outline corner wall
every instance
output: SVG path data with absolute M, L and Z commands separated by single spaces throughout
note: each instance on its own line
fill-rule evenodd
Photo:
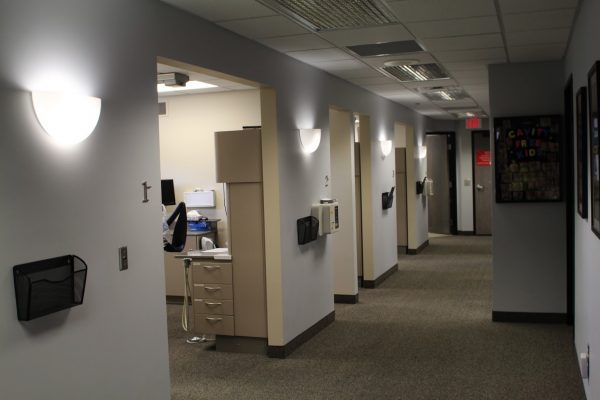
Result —
M 493 218 L 493 312 L 544 313 L 566 313 L 566 239 L 565 202 L 531 203 L 497 203 L 493 200 L 492 208 Z M 561 62 L 541 63 L 503 64 L 489 66 L 491 124 L 493 130 L 493 117 L 563 114 L 563 67 Z

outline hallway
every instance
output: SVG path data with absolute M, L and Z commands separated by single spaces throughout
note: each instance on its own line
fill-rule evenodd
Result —
M 220 353 L 210 350 L 210 344 L 188 345 L 179 324 L 180 306 L 169 305 L 169 340 L 172 395 L 173 400 L 194 399 L 459 399 L 525 399 L 564 400 L 584 398 L 573 347 L 571 326 L 559 325 L 491 323 L 492 270 L 491 265 L 491 237 L 448 236 L 430 239 L 430 246 L 417 256 L 400 256 L 399 270 L 378 288 L 361 290 L 359 305 L 336 305 L 336 321 L 284 360 L 270 359 L 260 355 Z

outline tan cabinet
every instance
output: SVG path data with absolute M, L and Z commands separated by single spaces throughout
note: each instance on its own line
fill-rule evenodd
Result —
M 232 263 L 212 260 L 194 261 L 192 265 L 193 304 L 194 316 L 194 330 L 199 334 L 212 334 L 233 336 L 235 332 L 235 324 L 234 317 L 235 313 L 233 297 L 234 298 L 232 279 Z

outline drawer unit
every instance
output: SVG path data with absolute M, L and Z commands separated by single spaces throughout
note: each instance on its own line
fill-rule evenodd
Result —
M 231 300 L 233 296 L 232 284 L 210 284 L 194 283 L 193 292 L 193 299 L 222 299 Z
M 234 336 L 234 317 L 230 316 L 214 314 L 195 314 L 195 329 L 197 332 L 222 335 Z
M 193 262 L 192 266 L 193 270 L 193 277 L 194 283 L 215 283 L 232 284 L 232 263 L 204 262 Z
M 197 314 L 210 314 L 229 315 L 229 316 L 233 315 L 233 300 L 211 299 L 194 299 L 194 312 Z

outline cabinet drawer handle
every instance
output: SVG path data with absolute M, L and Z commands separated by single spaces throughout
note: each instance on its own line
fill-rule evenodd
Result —
M 224 304 L 221 302 L 206 302 L 205 300 L 205 304 L 208 306 L 219 306 Z
M 221 266 L 207 265 L 205 265 L 202 267 L 208 271 L 212 271 L 214 270 L 221 269 Z
M 205 319 L 210 322 L 218 322 L 222 321 L 222 318 L 212 317 L 206 317 Z
M 221 287 L 211 287 L 205 286 L 204 289 L 208 291 L 216 291 L 221 290 Z

